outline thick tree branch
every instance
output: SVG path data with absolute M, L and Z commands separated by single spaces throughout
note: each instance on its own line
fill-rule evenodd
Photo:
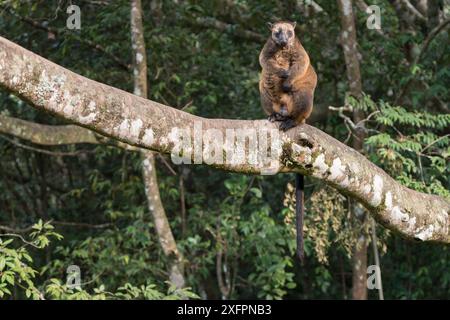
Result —
M 100 143 L 97 138 L 95 133 L 84 128 L 74 125 L 65 125 L 59 126 L 39 124 L 11 117 L 0 114 L 0 133 L 11 135 L 37 144 L 50 146 L 86 143 L 92 144 L 96 144 Z
M 50 146 L 59 146 L 73 144 L 81 144 L 85 143 L 90 144 L 102 144 L 111 145 L 122 148 L 129 151 L 139 151 L 140 149 L 119 141 L 110 139 L 100 135 L 92 131 L 82 127 L 74 125 L 48 125 L 40 124 L 0 114 L 0 133 L 14 136 L 21 139 L 26 140 L 35 144 Z
M 171 153 L 178 142 L 177 136 L 172 129 L 177 128 L 179 133 L 182 129 L 190 131 L 194 128 L 206 130 L 213 129 L 225 136 L 227 131 L 241 132 L 245 129 L 252 129 L 259 133 L 272 129 L 278 133 L 277 126 L 265 120 L 246 121 L 242 120 L 205 119 L 131 94 L 80 76 L 41 57 L 5 39 L 0 37 L 0 85 L 23 99 L 35 108 L 49 112 L 104 135 L 110 136 L 128 144 L 165 153 Z M 338 141 L 320 130 L 308 125 L 302 125 L 271 139 L 272 145 L 278 141 L 282 147 L 281 154 L 277 159 L 280 165 L 276 172 L 299 172 L 320 179 L 360 202 L 370 211 L 377 221 L 411 239 L 450 243 L 449 226 L 450 201 L 441 197 L 420 193 L 404 187 L 359 153 Z M 208 165 L 235 172 L 260 174 L 265 168 L 263 164 L 252 157 L 248 162 L 233 161 L 224 163 L 218 159 L 209 158 Z M 229 154 L 230 144 L 218 139 L 211 142 L 209 147 L 218 148 L 220 154 Z M 249 148 L 244 148 L 237 154 L 247 156 Z

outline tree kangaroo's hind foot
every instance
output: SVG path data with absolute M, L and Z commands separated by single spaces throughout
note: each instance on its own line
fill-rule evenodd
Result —
M 281 122 L 279 129 L 284 132 L 296 126 L 297 124 L 295 120 L 291 118 L 287 118 Z

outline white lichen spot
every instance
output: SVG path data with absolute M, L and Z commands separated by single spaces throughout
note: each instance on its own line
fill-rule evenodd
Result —
M 343 165 L 342 164 L 340 158 L 335 158 L 337 159 L 334 159 L 331 167 L 330 168 L 330 174 L 329 178 L 334 181 L 338 180 L 339 182 L 345 175 L 345 168 L 347 168 Z
M 391 210 L 393 205 L 392 202 L 392 193 L 389 191 L 388 191 L 385 196 L 385 203 L 386 209 Z
M 423 241 L 430 239 L 433 235 L 434 229 L 434 225 L 430 225 L 419 232 L 415 235 L 415 237 Z
M 407 227 L 406 230 L 407 232 L 411 232 L 414 230 L 416 222 L 416 217 L 410 217 L 408 213 L 403 212 L 399 206 L 394 206 L 393 203 L 393 198 L 392 194 L 389 190 L 385 195 L 385 199 L 384 204 L 388 213 L 393 224 L 396 224 L 407 223 Z
M 373 181 L 372 190 L 373 194 L 371 199 L 370 200 L 370 204 L 375 207 L 381 204 L 382 198 L 383 184 L 383 180 L 381 176 L 377 175 L 376 174 Z
M 69 117 L 72 116 L 74 109 L 74 107 L 70 101 L 65 105 L 65 106 L 63 110 L 64 115 Z
M 350 181 L 347 176 L 344 178 L 345 179 L 340 182 L 339 183 L 340 186 L 346 188 L 344 187 L 348 187 L 350 185 Z
M 181 130 L 178 128 L 173 128 L 169 134 L 168 137 L 168 139 L 163 137 L 161 140 L 165 139 L 164 144 L 166 144 L 171 143 L 169 142 L 175 143 L 180 139 L 180 135 L 183 134 L 183 130 Z M 190 131 L 189 132 L 190 134 Z
M 12 79 L 12 83 L 13 85 L 17 85 L 19 82 L 20 78 L 16 75 L 14 75 Z
M 63 107 L 62 112 L 63 112 L 65 116 L 70 117 L 72 116 L 75 108 L 81 104 L 81 99 L 80 95 L 76 94 L 75 95 L 71 95 L 69 91 L 64 91 L 62 100 L 63 104 L 62 103 Z
M 408 232 L 410 232 L 415 229 L 416 221 L 416 217 L 413 217 L 409 219 L 408 224 Z
M 344 0 L 346 1 L 342 1 L 342 10 L 345 16 L 347 16 L 351 14 L 352 10 L 352 2 L 349 0 Z
M 302 139 L 308 140 L 309 138 L 307 134 L 303 132 L 302 131 L 299 135 L 299 138 Z
M 313 164 L 313 168 L 322 176 L 326 173 L 329 168 L 329 167 L 325 162 L 325 158 L 324 154 L 320 154 L 315 160 Z
M 152 168 L 152 165 L 148 158 L 146 158 L 143 162 L 143 167 L 146 168 L 144 169 L 149 171 L 147 172 L 151 172 Z
M 154 133 L 152 129 L 150 128 L 149 128 L 144 131 L 144 135 L 142 139 L 142 141 L 145 145 L 149 146 L 153 144 L 154 140 Z
M 126 137 L 129 131 L 130 124 L 128 119 L 124 119 L 117 129 L 116 131 L 118 132 L 119 137 Z
M 79 119 L 80 123 L 85 124 L 89 124 L 93 122 L 96 119 L 97 113 L 93 112 L 85 116 L 80 116 Z
M 66 76 L 63 74 L 50 76 L 49 78 L 45 70 L 40 74 L 39 82 L 35 90 L 36 95 L 39 104 L 46 104 L 50 110 L 60 111 L 64 109 L 64 104 L 58 103 L 58 98 L 62 97 L 61 89 L 64 84 L 66 80 Z
M 143 60 L 143 55 L 141 53 L 137 53 L 136 56 L 136 61 L 139 65 Z
M 131 127 L 130 131 L 131 137 L 137 138 L 138 137 L 140 132 L 143 125 L 143 121 L 141 119 L 137 119 L 131 122 Z
M 401 211 L 400 207 L 398 206 L 396 206 L 391 209 L 391 213 L 390 218 L 391 216 L 391 220 L 394 224 L 398 224 L 404 222 L 408 222 L 409 220 L 409 215 Z
M 88 105 L 89 112 L 90 111 L 92 112 L 95 111 L 96 107 L 96 103 L 94 101 L 90 101 Z
M 360 168 L 359 163 L 353 162 L 352 161 L 349 165 L 350 172 L 354 174 L 354 175 L 358 175 L 360 171 Z
M 45 70 L 43 70 L 40 76 L 38 86 L 37 84 L 36 91 L 36 95 L 38 99 L 38 103 L 44 103 L 46 98 L 46 95 L 51 89 L 49 85 L 49 79 L 47 75 Z

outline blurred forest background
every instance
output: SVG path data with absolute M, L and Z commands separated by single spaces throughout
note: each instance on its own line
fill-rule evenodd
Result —
M 0 94 L 0 297 L 7 299 L 179 298 L 186 297 L 241 299 L 256 298 L 279 299 L 378 299 L 378 290 L 366 290 L 366 265 L 375 265 L 376 251 L 380 258 L 384 297 L 391 299 L 450 298 L 450 250 L 448 246 L 407 241 L 378 225 L 365 213 L 354 214 L 348 199 L 316 180 L 306 179 L 305 266 L 300 266 L 295 255 L 295 237 L 292 175 L 252 176 L 222 172 L 206 166 L 174 166 L 168 156 L 154 155 L 162 207 L 149 206 L 144 186 L 141 153 L 124 149 L 108 143 L 96 144 L 42 145 L 30 138 L 21 139 L 1 125 L 13 119 L 22 119 L 35 124 L 68 125 L 61 120 L 32 108 L 3 89 Z M 148 98 L 207 118 L 260 119 L 265 117 L 260 106 L 258 88 L 259 66 L 258 55 L 269 34 L 267 22 L 279 20 L 297 21 L 297 35 L 308 52 L 318 75 L 314 114 L 308 123 L 351 145 L 356 136 L 362 138 L 359 150 L 401 183 L 417 190 L 449 197 L 450 115 L 449 111 L 450 57 L 449 34 L 450 0 L 376 0 L 352 1 L 360 72 L 361 93 L 351 95 L 341 37 L 344 27 L 338 1 L 268 0 L 143 0 L 142 10 L 147 62 Z M 0 35 L 76 73 L 133 93 L 133 60 L 130 25 L 130 0 L 31 1 L 0 0 Z M 81 7 L 81 30 L 68 30 L 66 9 L 71 3 Z M 367 28 L 366 7 L 375 4 L 381 9 L 381 30 Z M 81 271 L 81 290 L 65 285 L 69 265 L 78 265 Z M 155 231 L 155 214 L 170 222 L 170 229 Z M 359 110 L 365 120 L 354 126 L 351 110 Z

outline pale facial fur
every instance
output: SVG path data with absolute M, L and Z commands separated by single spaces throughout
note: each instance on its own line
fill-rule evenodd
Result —
M 295 29 L 296 23 L 284 22 L 276 22 L 278 23 L 270 24 L 270 25 L 272 33 L 272 39 L 278 46 L 283 47 L 289 47 L 293 45 L 295 40 Z

